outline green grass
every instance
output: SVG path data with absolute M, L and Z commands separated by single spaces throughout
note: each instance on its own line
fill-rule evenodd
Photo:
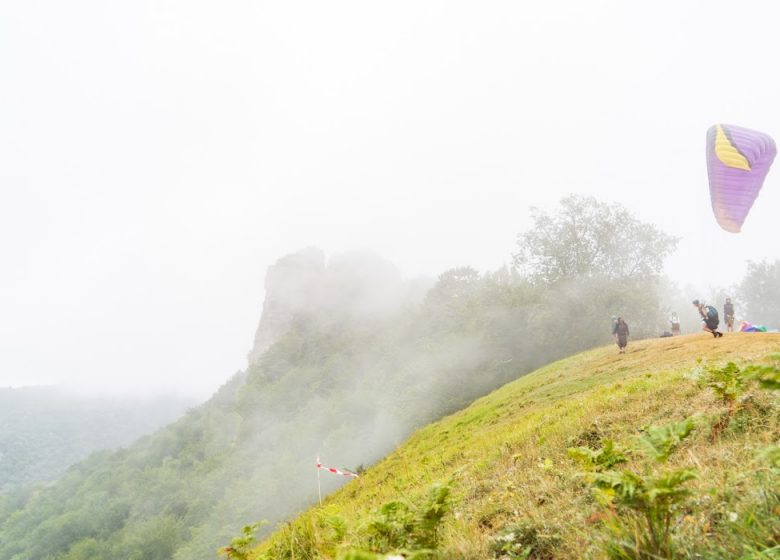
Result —
M 766 549 L 780 544 L 780 501 L 772 488 L 780 488 L 779 474 L 756 459 L 757 451 L 780 440 L 780 408 L 776 394 L 754 387 L 744 395 L 744 404 L 723 431 L 710 429 L 726 411 L 721 399 L 712 391 L 697 385 L 689 376 L 701 363 L 714 365 L 763 363 L 769 354 L 780 351 L 780 335 L 734 333 L 717 340 L 703 334 L 630 343 L 628 354 L 619 355 L 614 346 L 599 348 L 550 364 L 474 402 L 471 406 L 422 429 L 382 461 L 368 469 L 361 478 L 349 484 L 291 522 L 282 525 L 250 554 L 250 558 L 334 559 L 350 547 L 367 548 L 366 526 L 383 504 L 400 499 L 419 504 L 434 483 L 451 483 L 451 509 L 443 519 L 440 552 L 442 559 L 502 558 L 495 545 L 497 536 L 511 534 L 530 541 L 518 549 L 529 558 L 607 558 L 607 545 L 614 537 L 615 515 L 598 503 L 566 449 L 579 446 L 595 448 L 604 438 L 627 443 L 644 427 L 695 417 L 699 427 L 670 458 L 670 467 L 696 469 L 700 476 L 687 484 L 694 494 L 673 528 L 679 558 L 775 558 Z M 633 457 L 628 468 L 648 468 Z

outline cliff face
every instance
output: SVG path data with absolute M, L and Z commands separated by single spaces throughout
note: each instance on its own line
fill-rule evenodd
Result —
M 280 259 L 267 270 L 264 283 L 265 295 L 262 314 L 255 336 L 253 347 L 248 356 L 249 364 L 254 363 L 273 343 L 277 338 L 286 332 L 295 316 L 311 308 L 316 299 L 316 293 L 320 287 L 325 269 L 325 255 L 319 248 L 309 247 Z
M 281 336 L 289 329 L 293 320 L 310 316 L 326 317 L 334 321 L 343 318 L 380 320 L 397 312 L 405 305 L 420 301 L 430 283 L 425 281 L 403 282 L 397 268 L 390 262 L 369 251 L 353 251 L 332 256 L 327 262 L 322 250 L 310 247 L 282 258 L 267 270 L 265 281 L 265 297 L 261 319 L 255 337 L 254 345 L 248 356 L 249 364 L 253 363 Z

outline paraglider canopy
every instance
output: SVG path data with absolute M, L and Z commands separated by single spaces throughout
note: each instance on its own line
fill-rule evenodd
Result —
M 758 194 L 777 152 L 774 140 L 767 134 L 736 126 L 723 124 L 716 124 L 709 129 L 707 135 L 707 163 L 712 207 L 718 224 L 728 232 L 738 233 Z

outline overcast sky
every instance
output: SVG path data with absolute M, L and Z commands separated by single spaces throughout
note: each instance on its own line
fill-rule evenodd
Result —
M 457 264 L 492 270 L 509 261 L 517 233 L 529 226 L 529 206 L 551 207 L 572 191 L 618 203 L 683 240 L 667 268 L 673 277 L 702 287 L 739 281 L 746 259 L 779 258 L 780 171 L 773 169 L 741 235 L 728 234 L 718 228 L 710 209 L 704 153 L 705 130 L 717 121 L 758 129 L 780 138 L 780 9 L 772 2 L 693 1 L 639 2 L 610 1 L 482 2 L 439 1 L 347 2 L 7 0 L 0 9 L 0 385 L 58 383 L 143 392 L 177 389 L 205 397 L 244 364 L 262 308 L 264 269 L 282 255 L 312 244 L 330 253 L 369 246 L 398 265 L 405 276 L 434 275 Z

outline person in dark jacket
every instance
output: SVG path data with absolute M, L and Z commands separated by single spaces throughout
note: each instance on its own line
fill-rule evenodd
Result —
M 726 324 L 728 332 L 733 332 L 734 318 L 734 307 L 731 298 L 727 297 L 725 301 L 724 308 L 724 320 Z
M 625 351 L 629 334 L 629 328 L 627 324 L 622 317 L 618 317 L 616 322 L 614 323 L 613 332 L 613 336 L 619 348 L 619 353 L 625 353 Z
M 715 339 L 723 336 L 723 334 L 717 330 L 719 323 L 717 311 L 713 306 L 706 305 L 698 300 L 693 300 L 692 304 L 696 307 L 702 319 L 702 330 L 703 330 L 712 334 Z

